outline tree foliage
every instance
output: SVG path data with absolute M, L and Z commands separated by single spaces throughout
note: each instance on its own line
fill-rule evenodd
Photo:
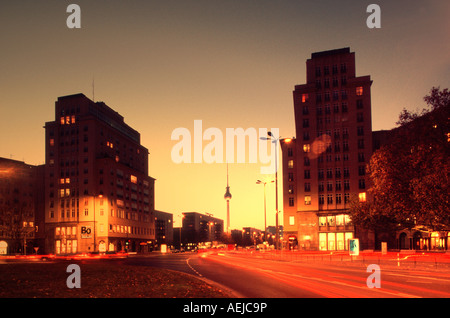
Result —
M 450 206 L 449 202 L 450 184 L 449 152 L 450 114 L 450 92 L 446 89 L 433 88 L 429 94 L 423 98 L 429 107 L 419 112 L 411 112 L 404 109 L 399 117 L 399 127 L 391 131 L 391 137 L 390 142 L 374 152 L 367 169 L 370 177 L 371 187 L 368 191 L 370 199 L 366 202 L 353 202 L 350 209 L 350 214 L 354 223 L 364 228 L 377 231 L 381 230 L 388 231 L 403 228 L 411 228 L 418 225 L 424 226 L 432 230 L 448 230 L 450 226 Z

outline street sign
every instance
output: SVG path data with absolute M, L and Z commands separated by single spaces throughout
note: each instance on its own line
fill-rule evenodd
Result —
M 358 256 L 359 254 L 359 239 L 355 238 L 353 239 L 349 239 L 349 254 L 352 255 Z
M 91 235 L 92 231 L 91 226 L 81 226 L 81 237 L 82 239 L 91 238 Z

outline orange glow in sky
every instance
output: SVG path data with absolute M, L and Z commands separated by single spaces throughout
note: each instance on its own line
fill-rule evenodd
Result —
M 0 38 L 2 45 L 0 64 L 0 157 L 10 158 L 32 164 L 44 164 L 44 123 L 54 120 L 54 103 L 59 96 L 81 93 L 96 101 L 102 101 L 122 115 L 128 125 L 140 132 L 142 144 L 149 149 L 149 175 L 155 178 L 155 209 L 173 213 L 176 227 L 182 212 L 212 213 L 215 217 L 226 220 L 226 163 L 174 163 L 170 154 L 177 141 L 171 140 L 172 130 L 182 127 L 194 133 L 194 120 L 202 120 L 203 132 L 213 127 L 225 133 L 227 128 L 279 129 L 280 138 L 292 138 L 295 134 L 292 90 L 295 85 L 306 83 L 306 61 L 313 52 L 345 47 L 356 53 L 357 76 L 372 75 L 372 126 L 374 130 L 393 128 L 402 109 L 416 110 L 425 106 L 422 99 L 433 86 L 450 87 L 450 43 L 448 39 L 450 5 L 449 1 L 376 1 L 381 8 L 382 29 L 369 29 L 366 25 L 366 4 L 359 1 L 217 1 L 195 0 L 149 1 L 84 0 L 74 1 L 81 7 L 81 29 L 68 29 L 66 25 L 68 3 L 59 1 L 2 1 L 0 13 Z M 249 226 L 262 229 L 264 224 L 263 187 L 256 184 L 257 180 L 267 181 L 267 225 L 275 225 L 275 185 L 270 182 L 275 176 L 261 173 L 259 156 L 257 162 L 229 163 L 231 229 L 240 229 Z M 202 141 L 204 150 L 211 141 Z

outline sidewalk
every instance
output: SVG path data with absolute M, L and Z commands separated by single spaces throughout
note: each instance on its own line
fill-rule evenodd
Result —
M 405 251 L 395 252 L 391 251 L 383 254 L 379 251 L 361 251 L 358 256 L 350 255 L 348 251 L 336 251 L 332 252 L 326 251 L 290 251 L 286 250 L 276 251 L 254 251 L 242 250 L 232 252 L 264 259 L 278 261 L 316 263 L 331 263 L 344 266 L 357 266 L 373 264 L 405 269 L 416 269 L 431 270 L 448 271 L 450 274 L 450 253 L 440 252 Z

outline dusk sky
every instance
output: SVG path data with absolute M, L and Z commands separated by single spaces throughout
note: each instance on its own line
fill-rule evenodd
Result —
M 179 213 L 193 211 L 211 214 L 226 221 L 226 203 L 223 197 L 226 185 L 226 164 L 177 164 L 172 161 L 171 152 L 177 141 L 171 140 L 172 130 L 183 126 L 194 133 L 194 120 L 202 120 L 203 131 L 213 126 L 225 133 L 226 128 L 279 128 L 281 137 L 293 137 L 295 133 L 292 91 L 295 85 L 306 83 L 306 61 L 313 52 L 348 47 L 356 54 L 356 76 L 370 75 L 372 80 L 372 130 L 393 129 L 402 109 L 416 110 L 424 107 L 423 97 L 434 87 L 450 88 L 450 2 L 446 0 L 416 1 L 375 1 L 211 0 L 166 0 L 162 1 L 138 0 L 55 1 L 2 0 L 0 4 L 0 157 L 10 158 L 32 164 L 43 164 L 45 159 L 44 123 L 54 120 L 54 104 L 59 96 L 82 93 L 93 100 L 93 79 L 95 79 L 95 101 L 102 101 L 125 117 L 126 123 L 141 133 L 141 144 L 149 149 L 149 175 L 157 179 L 154 192 L 156 209 L 172 213 L 179 226 Z M 249 226 L 263 228 L 263 187 L 254 183 L 259 179 L 272 180 L 273 176 L 260 174 L 261 162 L 255 163 L 235 163 L 229 165 L 231 194 L 231 229 Z M 68 29 L 66 8 L 71 2 L 81 6 L 81 29 Z M 376 2 L 381 8 L 381 29 L 368 29 L 366 6 Z M 275 225 L 274 185 L 268 185 L 267 190 L 268 225 Z

